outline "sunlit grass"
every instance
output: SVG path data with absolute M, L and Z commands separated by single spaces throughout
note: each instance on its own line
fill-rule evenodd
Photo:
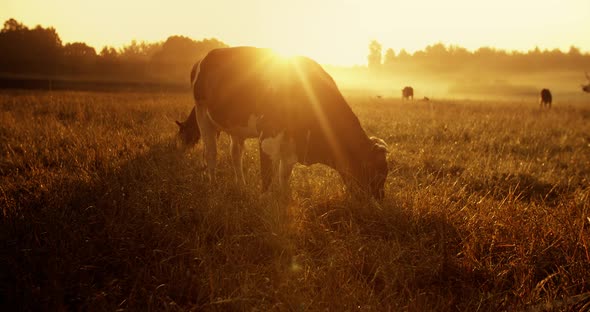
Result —
M 388 143 L 390 171 L 383 203 L 348 197 L 336 172 L 322 166 L 296 167 L 291 181 L 292 199 L 287 201 L 260 196 L 259 164 L 256 141 L 248 141 L 244 164 L 248 189 L 235 185 L 229 159 L 227 137 L 221 136 L 217 184 L 209 185 L 202 171 L 202 146 L 186 152 L 176 146 L 174 121 L 187 115 L 191 106 L 190 94 L 49 92 L 0 94 L 0 204 L 2 208 L 0 286 L 5 307 L 26 309 L 139 310 L 339 310 L 484 311 L 535 309 L 546 303 L 564 309 L 590 290 L 590 188 L 590 107 L 587 103 L 569 104 L 541 112 L 534 99 L 529 103 L 447 101 L 411 102 L 355 95 L 348 98 L 368 134 L 381 137 Z

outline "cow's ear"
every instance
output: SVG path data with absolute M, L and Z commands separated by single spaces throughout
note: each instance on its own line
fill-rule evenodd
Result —
M 375 143 L 373 146 L 373 151 L 378 152 L 388 153 L 388 149 L 386 145 L 378 144 L 380 143 Z
M 378 152 L 382 152 L 387 153 L 388 151 L 388 147 L 385 141 L 381 139 L 374 137 L 372 137 L 370 138 L 373 143 L 373 151 Z

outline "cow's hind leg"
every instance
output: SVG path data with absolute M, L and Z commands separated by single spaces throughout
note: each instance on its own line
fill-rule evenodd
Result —
M 293 141 L 288 138 L 284 138 L 281 144 L 280 156 L 279 173 L 279 183 L 281 190 L 287 194 L 290 193 L 289 183 L 293 167 L 297 161 L 296 149 Z
M 281 158 L 281 148 L 283 144 L 284 132 L 278 134 L 274 136 L 267 136 L 266 133 L 262 132 L 260 138 L 260 150 L 261 168 L 261 172 L 263 183 L 263 191 L 267 191 L 271 185 L 273 180 L 280 171 Z M 280 174 L 278 181 L 280 187 Z
M 268 191 L 272 181 L 273 173 L 273 162 L 271 158 L 267 153 L 263 151 L 262 146 L 262 141 L 259 141 L 260 166 L 261 164 L 260 170 L 262 182 L 262 191 L 263 193 Z
M 244 139 L 236 136 L 231 136 L 231 155 L 233 167 L 235 175 L 236 183 L 241 183 L 245 185 L 245 179 L 243 171 L 243 157 L 244 143 Z
M 216 159 L 217 153 L 217 132 L 215 126 L 209 117 L 206 108 L 203 108 L 203 105 L 197 105 L 197 120 L 204 144 L 205 150 L 205 158 L 207 165 L 208 176 L 211 181 L 215 180 Z
M 282 192 L 286 194 L 290 193 L 290 185 L 289 183 L 293 167 L 294 167 L 295 162 L 293 162 L 289 159 L 282 159 L 280 160 L 279 171 L 279 184 Z
M 272 180 L 272 176 L 277 173 L 279 192 L 289 197 L 289 181 L 292 171 L 294 165 L 297 161 L 297 157 L 295 151 L 295 146 L 291 139 L 286 137 L 285 132 L 281 132 L 273 137 L 267 137 L 261 136 L 261 165 L 265 165 L 267 168 L 261 168 L 263 176 L 263 190 L 266 183 L 270 184 Z

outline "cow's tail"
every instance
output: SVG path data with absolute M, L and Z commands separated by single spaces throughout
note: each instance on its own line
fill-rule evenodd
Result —
M 192 138 L 190 139 L 191 143 L 197 145 L 201 137 L 201 135 L 196 115 L 196 108 L 197 102 L 196 91 L 196 83 L 199 73 L 201 60 L 198 60 L 193 66 L 190 73 L 191 92 L 192 90 L 195 105 L 192 109 L 186 121 L 185 120 L 186 129 L 189 133 L 185 134 Z
M 198 143 L 201 137 L 201 133 L 200 130 L 196 116 L 196 107 L 195 105 L 191 111 L 191 113 L 189 116 L 189 121 L 190 119 L 192 124 L 194 121 L 194 124 L 192 126 L 194 132 L 195 138 L 195 144 L 199 144 Z
M 202 61 L 198 60 L 193 66 L 191 70 L 190 77 L 190 79 L 191 87 L 194 88 L 196 81 L 197 75 L 199 71 L 200 63 Z

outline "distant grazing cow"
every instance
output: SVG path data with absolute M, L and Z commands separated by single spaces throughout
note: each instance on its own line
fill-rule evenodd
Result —
M 236 179 L 244 183 L 242 155 L 245 138 L 259 138 L 262 182 L 263 192 L 269 189 L 273 175 L 277 175 L 279 186 L 287 188 L 293 166 L 296 162 L 307 165 L 318 163 L 327 165 L 338 171 L 347 187 L 358 186 L 369 191 L 377 199 L 383 198 L 385 181 L 388 171 L 386 160 L 386 144 L 380 139 L 367 136 L 356 116 L 348 105 L 331 76 L 316 62 L 306 57 L 282 58 L 270 50 L 250 47 L 216 49 L 210 52 L 194 67 L 191 75 L 196 111 L 196 120 L 205 145 L 205 152 L 209 177 L 215 180 L 216 155 L 217 151 L 215 130 L 222 130 L 231 136 L 231 155 Z M 274 163 L 279 172 L 273 172 Z M 183 142 L 192 142 L 189 137 Z M 181 125 L 181 138 L 184 133 Z
M 414 92 L 413 88 L 409 86 L 407 86 L 402 89 L 402 100 L 407 99 L 405 100 L 409 100 L 411 98 L 413 101 Z
M 542 89 L 540 95 L 540 104 L 542 108 L 546 106 L 549 108 L 551 108 L 552 102 L 552 97 L 551 93 L 549 89 Z

